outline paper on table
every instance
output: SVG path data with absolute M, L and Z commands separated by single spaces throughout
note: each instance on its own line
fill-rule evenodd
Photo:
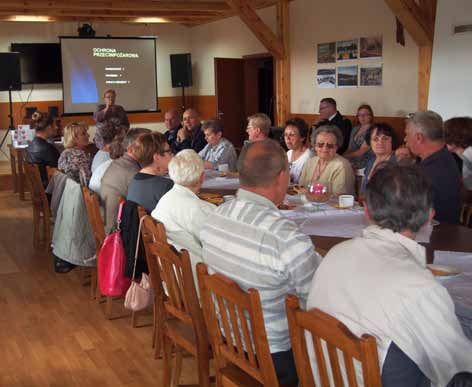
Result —
M 352 238 L 360 236 L 363 229 L 369 225 L 362 209 L 357 208 L 344 210 L 334 208 L 327 204 L 321 204 L 316 210 L 316 206 L 308 204 L 300 206 L 293 210 L 282 211 L 286 217 L 296 222 L 300 227 L 302 232 L 308 235 L 348 238 Z M 416 238 L 416 242 L 428 243 L 432 232 L 432 226 L 429 225 L 420 230 Z M 299 204 L 300 200 L 299 195 L 295 196 L 287 197 L 287 202 L 291 204 Z
M 464 273 L 472 275 L 472 253 L 468 252 L 457 252 L 436 250 L 434 253 L 434 263 L 437 264 L 447 265 L 459 269 Z

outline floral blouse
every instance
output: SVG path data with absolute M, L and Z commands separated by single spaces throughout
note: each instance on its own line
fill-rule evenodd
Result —
M 88 184 L 91 176 L 91 158 L 83 150 L 74 148 L 68 148 L 62 152 L 58 161 L 58 168 L 62 171 L 69 177 L 79 183 L 80 183 L 80 171 L 83 171 L 83 175 L 87 181 L 83 182 Z

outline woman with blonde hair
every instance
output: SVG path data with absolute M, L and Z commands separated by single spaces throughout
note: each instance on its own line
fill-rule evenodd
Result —
M 64 145 L 65 149 L 60 156 L 58 163 L 58 168 L 64 172 L 69 177 L 79 183 L 81 173 L 87 184 L 91 176 L 91 158 L 84 150 L 89 144 L 88 126 L 84 123 L 77 123 L 73 123 L 67 124 L 64 130 Z

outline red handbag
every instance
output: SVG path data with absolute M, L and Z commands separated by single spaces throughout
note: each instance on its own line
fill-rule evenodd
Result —
M 120 228 L 121 218 L 124 202 L 120 202 L 117 220 L 117 225 L 116 230 L 107 236 L 104 241 L 98 257 L 98 275 L 100 290 L 101 294 L 107 296 L 124 296 L 131 284 L 131 279 L 124 276 L 125 270 L 126 256 L 121 236 Z

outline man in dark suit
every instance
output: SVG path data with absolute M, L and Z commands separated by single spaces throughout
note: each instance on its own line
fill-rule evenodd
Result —
M 337 111 L 337 106 L 336 101 L 332 98 L 324 98 L 320 101 L 319 110 L 320 120 L 315 125 L 315 129 L 323 125 L 334 125 L 338 127 L 341 131 L 343 136 L 343 141 L 342 145 L 338 147 L 337 154 L 343 154 L 347 149 L 349 144 L 352 125 L 350 120 L 343 117 L 339 111 Z
M 183 114 L 183 126 L 177 133 L 176 147 L 175 152 L 185 149 L 192 149 L 197 153 L 201 151 L 207 144 L 204 133 L 201 127 L 201 122 L 199 114 L 195 109 L 190 108 L 186 110 Z

